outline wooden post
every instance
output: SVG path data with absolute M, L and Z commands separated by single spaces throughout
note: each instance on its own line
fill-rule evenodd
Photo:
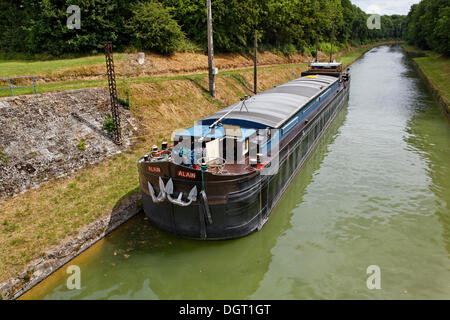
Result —
M 8 78 L 9 87 L 11 92 L 11 96 L 14 96 L 13 89 L 12 85 L 11 80 L 12 79 Z
M 315 62 L 318 62 L 318 52 L 319 42 L 318 35 L 316 35 L 316 57 Z
M 32 78 L 34 90 L 34 93 L 37 94 L 36 83 L 34 75 Z
M 258 81 L 257 66 L 258 62 L 257 57 L 258 39 L 257 31 L 255 31 L 254 40 L 254 94 L 257 94 L 258 90 L 257 79 Z
M 330 64 L 332 61 L 333 49 L 334 33 L 334 23 L 333 21 L 332 28 L 331 44 L 330 60 Z
M 211 0 L 207 0 L 207 26 L 208 48 L 208 56 L 209 78 L 209 91 L 212 97 L 215 97 L 215 84 L 214 63 L 214 59 L 213 38 L 212 17 Z

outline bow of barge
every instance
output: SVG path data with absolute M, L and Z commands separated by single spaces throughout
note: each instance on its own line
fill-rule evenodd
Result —
M 341 63 L 322 63 L 312 67 L 299 78 L 251 97 L 246 97 L 239 102 L 199 121 L 192 127 L 176 134 L 172 145 L 164 143 L 160 149 L 154 145 L 151 152 L 140 159 L 138 165 L 144 210 L 150 221 L 160 228 L 182 237 L 205 240 L 218 240 L 242 237 L 262 228 L 274 207 L 291 181 L 302 166 L 337 113 L 348 99 L 349 85 L 349 73 L 343 72 Z

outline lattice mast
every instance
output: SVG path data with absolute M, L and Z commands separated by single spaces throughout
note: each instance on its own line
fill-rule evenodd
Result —
M 112 42 L 105 42 L 105 49 L 106 65 L 108 80 L 111 108 L 111 114 L 114 124 L 115 129 L 113 133 L 113 138 L 115 143 L 119 145 L 122 143 L 121 130 L 120 118 L 116 84 L 115 75 L 114 63 L 112 49 Z

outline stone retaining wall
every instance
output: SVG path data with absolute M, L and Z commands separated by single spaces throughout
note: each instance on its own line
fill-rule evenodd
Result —
M 0 98 L 0 199 L 37 187 L 44 182 L 51 179 L 62 177 L 72 173 L 88 164 L 100 162 L 109 156 L 118 153 L 129 145 L 130 138 L 136 129 L 133 119 L 128 111 L 121 108 L 122 130 L 125 143 L 120 147 L 114 144 L 106 132 L 102 129 L 105 118 L 110 113 L 109 94 L 105 88 L 90 88 L 77 90 L 4 98 Z

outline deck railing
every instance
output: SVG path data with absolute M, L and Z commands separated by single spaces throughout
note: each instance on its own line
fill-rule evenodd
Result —
M 0 80 L 8 80 L 9 87 L 0 87 L 0 90 L 7 90 L 9 89 L 11 93 L 11 96 L 14 96 L 14 92 L 13 89 L 22 88 L 33 87 L 34 89 L 34 93 L 37 94 L 36 83 L 37 76 L 25 76 L 21 77 L 14 77 L 0 78 Z M 16 80 L 14 79 L 32 79 L 33 84 L 32 85 L 24 86 L 14 86 L 12 80 Z

